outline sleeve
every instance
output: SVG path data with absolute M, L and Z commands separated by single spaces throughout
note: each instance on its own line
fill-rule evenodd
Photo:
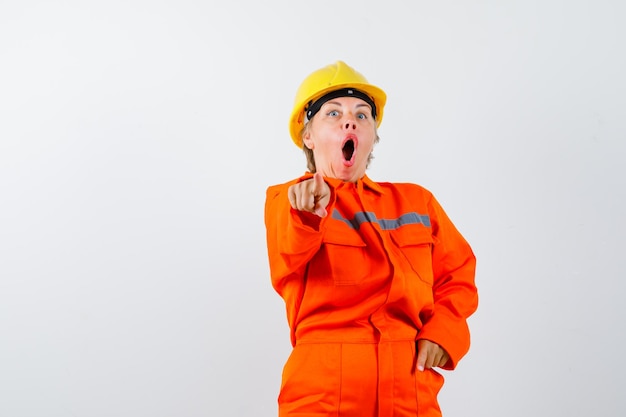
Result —
M 476 258 L 470 246 L 448 217 L 436 199 L 432 197 L 429 203 L 429 209 L 433 231 L 433 245 L 432 256 L 434 280 L 433 285 L 434 310 L 431 316 L 424 324 L 417 338 L 430 340 L 443 347 L 450 356 L 450 361 L 442 368 L 450 370 L 455 368 L 462 357 L 469 351 L 470 343 L 470 333 L 466 320 L 476 311 L 478 304 L 478 294 L 475 280 Z
M 283 299 L 287 310 L 287 317 L 292 333 L 292 343 L 294 343 L 293 336 L 294 326 L 304 290 L 304 279 L 308 262 L 320 248 L 322 243 L 324 227 L 327 218 L 321 218 L 315 214 L 292 209 L 288 199 L 288 187 L 308 177 L 304 177 L 284 184 L 269 187 L 266 192 L 265 213 L 265 221 L 268 256 L 272 286 Z M 334 193 L 331 186 L 331 199 L 328 208 L 333 205 Z

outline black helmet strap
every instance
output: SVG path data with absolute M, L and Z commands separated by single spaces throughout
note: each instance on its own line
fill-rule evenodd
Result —
M 372 117 L 376 120 L 376 107 L 374 101 L 366 94 L 354 88 L 346 88 L 332 91 L 322 96 L 314 102 L 309 102 L 305 108 L 307 120 L 311 120 L 321 108 L 323 104 L 330 100 L 340 97 L 355 97 L 361 99 L 370 105 L 372 110 Z

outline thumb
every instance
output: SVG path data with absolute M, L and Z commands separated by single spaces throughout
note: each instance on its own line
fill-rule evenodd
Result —
M 418 348 L 417 364 L 416 364 L 418 371 L 424 371 L 426 362 L 428 355 L 427 349 L 425 347 L 421 349 Z
M 313 193 L 315 197 L 319 197 L 323 195 L 325 183 L 322 173 L 316 172 L 313 177 L 314 183 Z

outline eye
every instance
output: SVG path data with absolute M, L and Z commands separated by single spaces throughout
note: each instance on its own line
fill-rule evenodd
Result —
M 360 113 L 356 116 L 360 119 L 363 120 L 367 119 L 367 115 L 363 113 Z
M 339 112 L 336 110 L 332 110 L 328 112 L 328 115 L 334 117 L 339 115 Z

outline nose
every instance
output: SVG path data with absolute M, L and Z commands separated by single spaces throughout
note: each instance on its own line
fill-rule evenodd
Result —
M 353 129 L 352 130 L 356 129 L 356 125 L 355 118 L 351 113 L 347 113 L 349 114 L 346 114 L 345 122 L 344 122 L 343 127 L 346 131 L 347 130 Z

